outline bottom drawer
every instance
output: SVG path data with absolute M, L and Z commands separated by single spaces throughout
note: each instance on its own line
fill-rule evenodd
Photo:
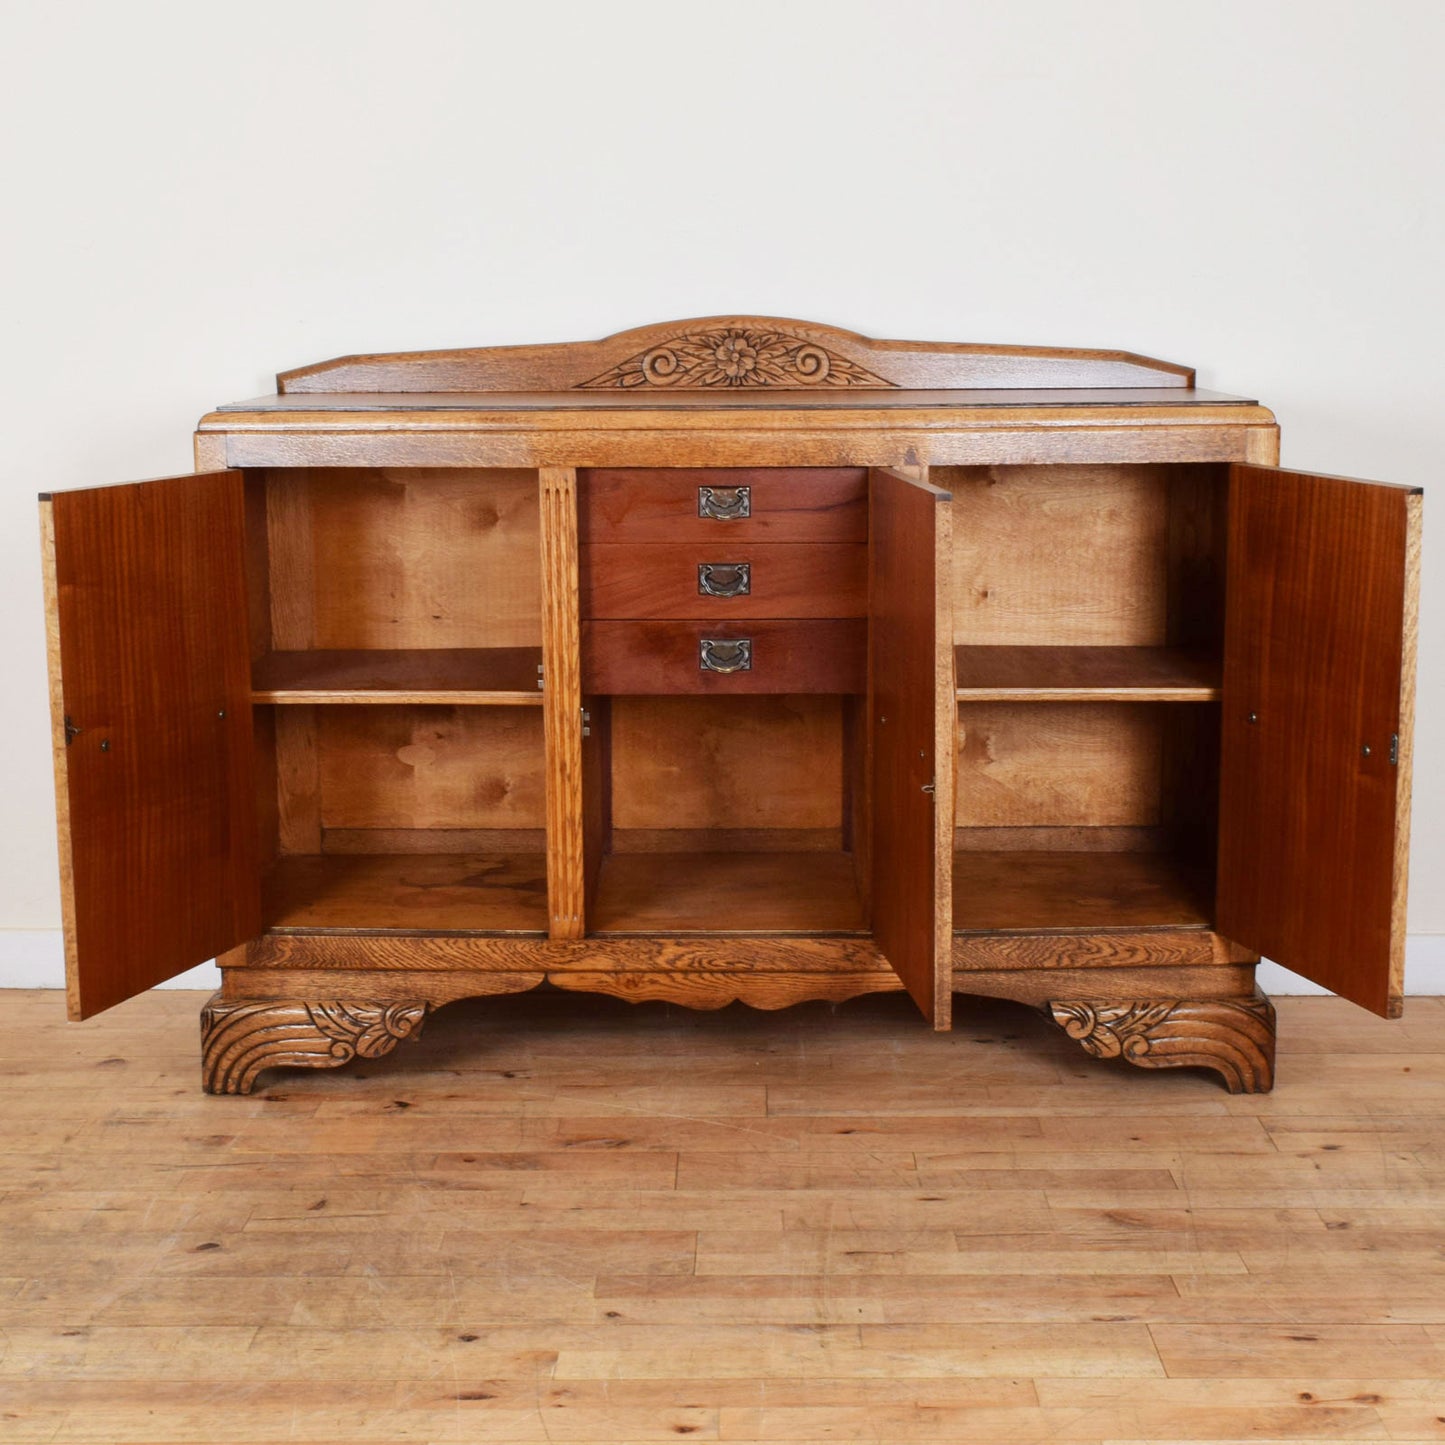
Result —
M 582 623 L 582 691 L 601 694 L 798 693 L 860 693 L 866 686 L 866 623 L 861 620 L 733 620 L 726 622 L 665 621 L 596 621 Z

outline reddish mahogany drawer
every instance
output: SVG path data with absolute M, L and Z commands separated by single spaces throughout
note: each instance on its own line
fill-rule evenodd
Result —
M 697 542 L 734 544 L 755 541 L 865 542 L 867 538 L 867 494 L 865 468 L 756 468 L 752 469 L 592 469 L 579 472 L 580 526 L 582 542 Z
M 599 619 L 818 618 L 853 618 L 866 614 L 867 548 L 858 543 L 729 543 L 726 539 L 715 542 L 590 544 L 581 549 L 581 616 Z
M 601 694 L 807 693 L 851 693 L 864 691 L 866 667 L 866 624 L 860 620 L 771 620 L 739 621 L 590 621 L 582 624 L 582 691 Z

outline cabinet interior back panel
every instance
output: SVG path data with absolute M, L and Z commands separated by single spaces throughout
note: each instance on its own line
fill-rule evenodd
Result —
M 953 493 L 955 642 L 976 645 L 1160 645 L 1168 631 L 1169 506 L 1170 467 L 1141 465 L 1051 466 L 944 467 L 932 469 L 931 480 Z
M 959 706 L 955 822 L 962 828 L 1149 828 L 1160 823 L 1166 713 L 1161 706 L 1110 703 L 1086 704 L 977 703 Z
M 619 830 L 840 830 L 843 810 L 843 735 L 841 699 L 829 696 L 762 695 L 733 697 L 618 697 L 612 703 L 613 826 Z
M 544 756 L 541 712 L 532 709 L 428 706 L 288 707 L 275 709 L 275 761 L 279 795 L 280 853 L 431 852 L 497 847 L 540 848 L 544 821 Z
M 538 481 L 536 471 L 520 469 L 324 469 L 274 470 L 265 474 L 267 557 L 271 636 L 266 645 L 276 650 L 524 647 L 541 645 Z

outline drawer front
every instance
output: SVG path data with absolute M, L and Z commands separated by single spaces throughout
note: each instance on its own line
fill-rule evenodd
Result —
M 744 542 L 733 545 L 725 538 L 715 542 L 588 544 L 581 549 L 581 614 L 585 619 L 852 618 L 866 615 L 867 549 L 863 544 L 751 544 Z
M 747 621 L 589 621 L 582 624 L 582 688 L 588 693 L 658 695 L 723 693 L 851 693 L 864 691 L 866 667 L 866 623 L 852 620 L 771 620 Z
M 757 468 L 753 469 L 585 469 L 579 472 L 580 532 L 583 543 L 692 542 L 733 545 L 743 542 L 867 542 L 867 488 L 865 468 Z

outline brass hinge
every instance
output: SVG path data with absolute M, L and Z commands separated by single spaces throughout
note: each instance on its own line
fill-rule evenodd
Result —
M 1399 760 L 1399 734 L 1392 734 L 1389 755 L 1389 761 L 1392 766 L 1398 766 Z

